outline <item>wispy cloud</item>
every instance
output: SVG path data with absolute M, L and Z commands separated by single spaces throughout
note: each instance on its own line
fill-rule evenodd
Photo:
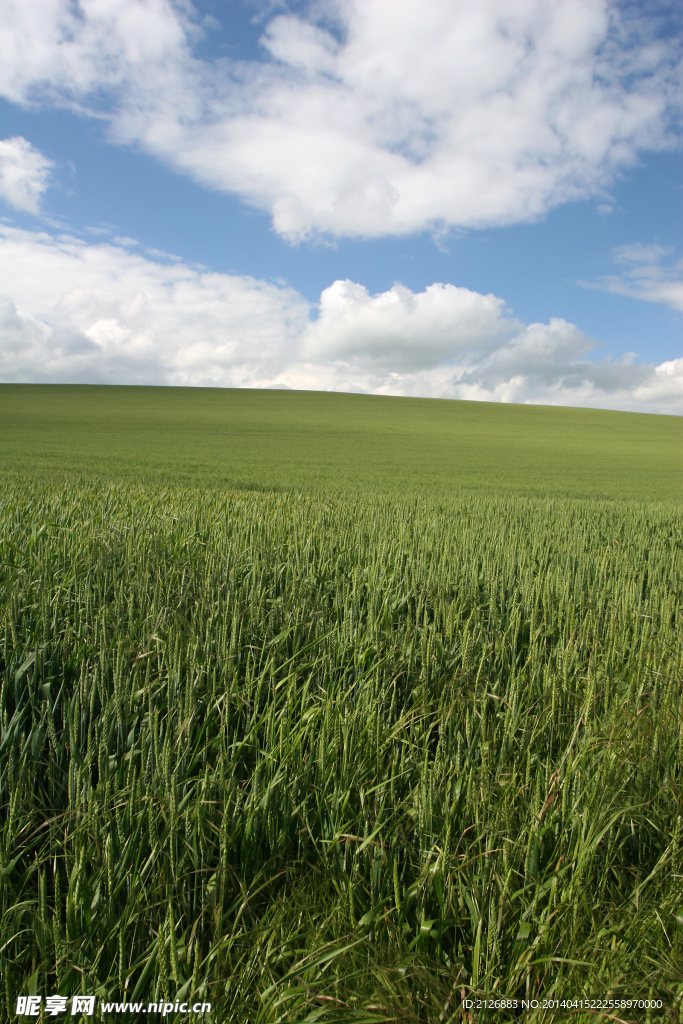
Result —
M 137 383 L 359 391 L 386 394 L 586 406 L 683 414 L 683 359 L 656 365 L 640 364 L 627 354 L 620 360 L 593 360 L 596 344 L 572 324 L 560 319 L 526 325 L 517 320 L 501 298 L 438 282 L 417 293 L 399 284 L 375 296 L 356 281 L 336 281 L 323 291 L 317 311 L 294 289 L 248 277 L 224 274 L 158 258 L 122 246 L 0 226 L 0 377 L 3 381 Z
M 42 196 L 49 184 L 52 170 L 54 164 L 20 135 L 0 141 L 0 198 L 15 209 L 35 214 L 39 212 Z
M 672 247 L 666 247 L 655 244 L 634 244 L 617 247 L 613 251 L 614 262 L 621 267 L 621 273 L 603 276 L 594 282 L 580 282 L 584 287 L 597 288 L 646 301 L 663 304 L 678 312 L 683 312 L 683 259 L 674 259 L 675 251 Z
M 603 193 L 619 170 L 634 163 L 640 150 L 667 147 L 680 114 L 681 61 L 679 40 L 663 37 L 639 7 L 601 0 L 415 0 L 331 0 L 264 7 L 262 60 L 210 62 L 196 57 L 193 41 L 207 28 L 191 3 L 81 0 L 78 9 L 67 0 L 6 0 L 0 36 L 0 94 L 20 104 L 65 104 L 107 120 L 114 139 L 139 146 L 211 188 L 234 192 L 271 214 L 278 233 L 296 240 L 313 234 L 373 236 L 461 226 L 490 226 L 532 219 L 564 201 Z

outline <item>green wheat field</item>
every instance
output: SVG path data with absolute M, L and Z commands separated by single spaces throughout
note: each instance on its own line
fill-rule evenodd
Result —
M 18 995 L 83 994 L 124 1001 L 210 1000 L 214 1024 L 555 1021 L 683 1022 L 683 418 L 562 409 L 276 391 L 0 385 L 0 1017 L 13 1020 Z

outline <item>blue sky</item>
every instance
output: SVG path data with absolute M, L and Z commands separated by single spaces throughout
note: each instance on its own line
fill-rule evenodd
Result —
M 683 414 L 683 315 L 681 104 L 681 24 L 673 4 L 607 4 L 598 0 L 486 0 L 476 8 L 458 0 L 326 0 L 314 3 L 174 2 L 170 0 L 11 0 L 0 43 L 0 379 L 308 388 L 578 405 Z

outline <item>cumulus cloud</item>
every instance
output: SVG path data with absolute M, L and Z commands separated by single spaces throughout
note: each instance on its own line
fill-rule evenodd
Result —
M 501 298 L 437 283 L 416 294 L 400 285 L 373 297 L 359 283 L 337 281 L 322 293 L 318 320 L 303 332 L 299 363 L 284 370 L 281 378 L 294 387 L 324 387 L 337 390 L 359 390 L 376 393 L 476 400 L 582 406 L 683 414 L 683 358 L 657 365 L 637 363 L 632 352 L 619 359 L 592 359 L 598 346 L 575 325 L 556 317 L 548 323 L 522 324 L 510 314 Z
M 260 386 L 269 382 L 289 357 L 291 345 L 308 323 L 309 306 L 297 292 L 248 277 L 204 272 L 178 262 L 164 262 L 133 253 L 118 245 L 85 243 L 76 238 L 23 231 L 0 225 L 0 291 L 5 294 L 0 332 L 0 377 L 5 381 L 52 381 Z
M 485 295 L 449 284 L 434 283 L 418 294 L 397 283 L 386 293 L 371 296 L 363 285 L 348 280 L 335 282 L 321 293 L 318 320 L 306 330 L 303 340 L 303 353 L 310 356 L 352 362 L 360 366 L 391 372 L 402 372 L 433 367 L 472 350 L 481 350 L 499 344 L 513 332 L 517 322 L 504 315 L 504 301 L 491 294 Z
M 48 159 L 21 136 L 0 140 L 0 198 L 16 209 L 35 214 L 39 212 L 41 198 L 49 183 L 53 162 Z
M 192 45 L 204 29 L 189 0 L 80 0 L 78 7 L 67 0 L 6 0 L 0 36 L 0 93 L 18 103 L 62 103 L 108 118 L 114 139 L 140 146 L 209 187 L 234 192 L 271 214 L 276 231 L 295 240 L 313 234 L 376 236 L 451 226 L 489 226 L 533 219 L 561 202 L 603 192 L 619 170 L 634 163 L 640 150 L 667 146 L 680 113 L 681 62 L 679 40 L 664 37 L 638 5 L 620 5 L 612 0 L 407 0 L 325 0 L 288 6 L 265 21 L 261 60 L 203 60 Z
M 0 377 L 3 381 L 133 383 L 336 390 L 400 395 L 586 406 L 683 414 L 683 358 L 656 366 L 639 364 L 631 354 L 620 360 L 593 360 L 596 345 L 574 325 L 563 320 L 526 325 L 516 320 L 501 298 L 438 282 L 415 294 L 400 284 L 377 296 L 353 281 L 336 281 L 322 292 L 317 311 L 294 289 L 244 276 L 216 273 L 114 244 L 88 243 L 74 237 L 24 231 L 0 224 Z
M 646 245 L 637 243 L 618 247 L 613 250 L 614 261 L 621 267 L 621 273 L 602 277 L 594 284 L 582 282 L 586 287 L 598 287 L 611 292 L 665 305 L 678 312 L 683 312 L 683 259 L 673 260 L 674 250 L 670 247 L 666 247 L 655 244 Z
M 143 87 L 146 66 L 157 81 L 166 63 L 172 75 L 180 68 L 193 34 L 193 27 L 186 14 L 187 7 L 163 0 L 66 0 L 4 0 L 2 24 L 0 31 L 0 87 L 7 100 L 23 104 L 53 102 L 92 112 L 96 98 L 102 99 L 106 89 L 111 97 L 118 90 Z

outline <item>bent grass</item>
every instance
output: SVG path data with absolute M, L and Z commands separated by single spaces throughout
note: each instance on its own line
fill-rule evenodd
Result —
M 683 516 L 676 505 L 473 496 L 441 500 L 329 500 L 325 497 L 96 484 L 65 487 L 43 482 L 6 485 L 0 504 L 1 925 L 2 999 L 11 1018 L 19 993 L 86 992 L 127 1001 L 195 997 L 212 1001 L 216 1020 L 267 1024 L 277 1021 L 465 1021 L 461 998 L 662 998 L 665 1007 L 646 1019 L 681 1021 L 683 942 L 683 641 L 681 595 Z M 526 1019 L 592 1021 L 597 1015 L 539 1010 Z M 645 1020 L 645 1010 L 620 1011 L 606 1019 Z M 499 1010 L 476 1020 L 516 1019 Z

